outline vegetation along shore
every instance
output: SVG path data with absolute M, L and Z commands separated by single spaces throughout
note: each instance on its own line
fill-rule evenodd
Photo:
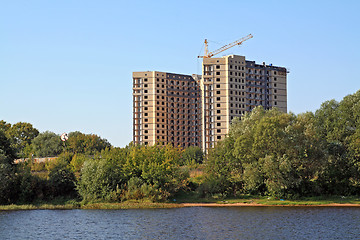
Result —
M 360 90 L 339 102 L 332 100 L 325 102 L 315 113 L 309 112 L 298 114 L 284 113 L 274 109 L 266 111 L 260 107 L 233 122 L 228 136 L 206 154 L 196 147 L 191 147 L 184 149 L 169 145 L 139 146 L 131 143 L 123 148 L 114 147 L 106 140 L 94 134 L 86 134 L 79 132 L 69 133 L 68 141 L 62 143 L 59 135 L 48 131 L 41 133 L 29 123 L 18 122 L 14 125 L 0 120 L 0 210 L 33 209 L 105 209 L 209 206 L 359 206 L 360 182 Z M 42 162 L 33 160 L 42 157 Z

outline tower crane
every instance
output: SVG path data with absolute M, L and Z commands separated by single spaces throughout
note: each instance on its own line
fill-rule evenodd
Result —
M 252 34 L 250 34 L 240 39 L 229 44 L 225 45 L 218 49 L 214 51 L 210 52 L 208 52 L 208 42 L 206 38 L 205 41 L 205 51 L 204 56 L 198 56 L 198 58 L 211 58 L 211 57 L 220 53 L 224 51 L 237 45 L 240 45 L 247 40 L 253 38 Z

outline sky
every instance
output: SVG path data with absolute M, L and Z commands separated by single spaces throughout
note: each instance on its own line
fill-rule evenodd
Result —
M 324 101 L 335 99 L 339 101 L 346 95 L 355 93 L 360 87 L 359 67 L 360 63 L 360 1 L 305 1 L 241 1 L 185 0 L 177 1 L 63 0 L 14 0 L 10 1 L 0 0 L 0 119 L 10 123 L 29 122 L 41 132 L 50 131 L 60 134 L 64 132 L 80 131 L 88 134 L 92 133 L 108 140 L 113 146 L 124 147 L 132 141 L 132 71 L 160 71 L 186 74 L 201 73 L 201 61 L 196 57 L 203 52 L 204 38 L 209 39 L 209 50 L 214 50 L 251 33 L 254 37 L 239 47 L 234 47 L 218 55 L 219 57 L 231 54 L 243 55 L 248 60 L 285 67 L 290 71 L 288 75 L 288 111 L 298 114 L 308 111 L 316 111 Z

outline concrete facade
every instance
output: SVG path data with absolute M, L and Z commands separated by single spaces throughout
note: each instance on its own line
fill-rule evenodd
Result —
M 192 76 L 179 74 L 151 71 L 146 72 L 133 72 L 133 142 L 136 144 L 152 145 L 158 142 L 170 143 L 184 148 L 190 146 L 200 146 L 201 138 L 201 134 L 200 119 L 201 115 L 200 102 L 200 90 L 197 83 Z
M 194 146 L 199 146 L 205 151 L 214 146 L 216 142 L 224 138 L 228 133 L 231 122 L 235 117 L 240 117 L 259 105 L 267 109 L 276 107 L 283 112 L 287 112 L 287 72 L 286 68 L 263 64 L 257 64 L 253 61 L 246 60 L 244 56 L 231 55 L 219 58 L 203 58 L 202 76 L 177 74 L 152 71 L 148 72 L 133 72 L 133 141 L 137 144 L 153 145 L 157 142 L 164 142 L 183 147 Z
M 276 107 L 283 112 L 287 112 L 287 102 L 286 81 L 287 71 L 285 68 L 262 64 L 257 64 L 253 61 L 247 61 L 244 56 L 230 55 L 219 58 L 203 58 L 203 65 L 201 86 L 202 118 L 202 147 L 205 152 L 214 145 L 216 142 L 224 138 L 228 133 L 231 122 L 235 117 L 241 118 L 242 115 L 250 111 L 257 106 L 263 106 L 266 110 Z

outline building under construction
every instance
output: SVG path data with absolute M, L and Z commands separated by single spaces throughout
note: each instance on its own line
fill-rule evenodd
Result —
M 138 144 L 152 145 L 158 142 L 170 143 L 184 148 L 190 146 L 199 146 L 205 151 L 214 146 L 216 142 L 224 138 L 228 133 L 231 122 L 235 117 L 240 117 L 257 106 L 263 106 L 265 110 L 276 107 L 283 112 L 287 112 L 287 89 L 286 85 L 287 73 L 286 68 L 264 64 L 257 64 L 253 61 L 246 60 L 244 56 L 232 55 L 217 58 L 213 56 L 252 37 L 250 35 L 211 53 L 207 51 L 207 42 L 205 41 L 206 46 L 202 64 L 202 75 L 188 75 L 151 71 L 133 73 L 133 143 Z

